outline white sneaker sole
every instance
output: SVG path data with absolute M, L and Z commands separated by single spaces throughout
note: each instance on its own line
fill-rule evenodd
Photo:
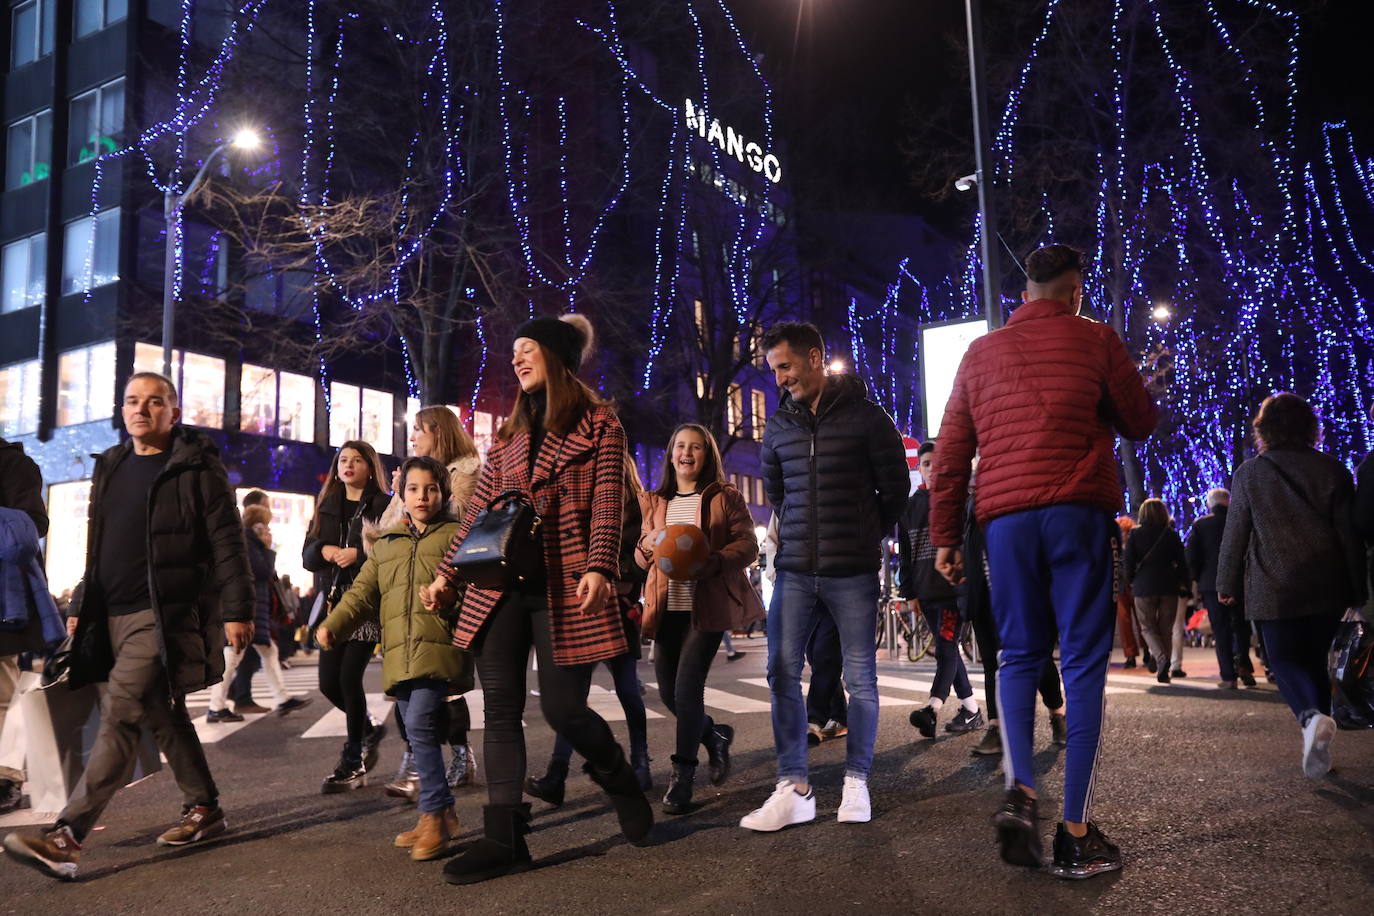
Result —
M 837 813 L 837 823 L 867 823 L 871 821 L 871 811 L 847 811 L 842 810 Z
M 1305 741 L 1308 735 L 1304 734 L 1305 742 L 1303 757 L 1303 771 L 1308 778 L 1318 779 L 1330 772 L 1330 744 L 1336 734 L 1336 723 L 1331 717 L 1318 715 L 1310 744 Z

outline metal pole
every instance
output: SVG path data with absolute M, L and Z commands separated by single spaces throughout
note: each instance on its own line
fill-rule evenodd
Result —
M 989 117 L 983 85 L 983 55 L 980 0 L 965 0 L 968 37 L 971 98 L 974 133 L 978 200 L 982 226 L 980 238 L 980 255 L 982 262 L 984 308 L 990 330 L 1002 325 L 996 227 L 991 189 L 991 146 L 989 132 Z
M 174 290 L 174 273 L 176 262 L 173 235 L 174 222 L 181 203 L 172 191 L 168 190 L 164 196 L 165 247 L 162 316 L 162 371 L 167 378 L 175 380 L 172 367 L 173 359 L 175 303 Z

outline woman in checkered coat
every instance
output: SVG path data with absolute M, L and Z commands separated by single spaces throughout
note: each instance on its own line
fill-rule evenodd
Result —
M 526 694 L 526 665 L 531 646 L 537 654 L 541 709 L 550 726 L 588 760 L 586 771 L 611 796 L 625 836 L 634 843 L 643 840 L 652 826 L 652 811 L 632 769 L 606 722 L 586 705 L 594 664 L 626 652 L 625 636 L 612 585 L 618 575 L 623 506 L 625 436 L 614 409 L 575 376 L 591 346 L 592 328 L 584 317 L 535 318 L 517 327 L 512 363 L 520 388 L 514 407 L 492 446 L 465 517 L 434 583 L 422 590 L 432 607 L 452 604 L 459 575 L 450 563 L 475 519 L 493 497 L 507 490 L 520 490 L 542 517 L 543 570 L 517 587 L 503 591 L 466 588 L 454 631 L 455 644 L 474 651 L 483 693 L 489 803 L 484 809 L 485 836 L 445 866 L 445 879 L 456 884 L 473 883 L 532 867 L 524 836 L 528 831 L 529 805 L 521 803 L 527 755 L 521 723 Z

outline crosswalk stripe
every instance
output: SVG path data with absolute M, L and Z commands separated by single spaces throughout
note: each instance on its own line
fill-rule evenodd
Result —
M 347 735 L 347 726 L 345 712 L 331 707 L 326 714 L 300 736 L 304 738 L 343 737 Z M 367 709 L 375 719 L 382 720 L 390 713 L 392 706 L 384 693 L 367 693 Z
M 606 721 L 621 721 L 625 720 L 624 710 L 617 695 L 612 691 L 598 685 L 591 685 L 588 701 L 588 706 Z M 651 719 L 657 719 L 664 718 L 661 714 L 646 708 L 646 718 Z
M 915 701 L 905 698 L 892 697 L 879 694 L 879 706 L 903 706 L 910 705 Z M 739 679 L 741 683 L 769 689 L 768 680 L 761 678 L 750 678 L 746 679 Z M 801 688 L 804 695 L 809 686 L 809 681 L 801 680 Z M 764 709 L 772 709 L 769 703 L 763 703 Z

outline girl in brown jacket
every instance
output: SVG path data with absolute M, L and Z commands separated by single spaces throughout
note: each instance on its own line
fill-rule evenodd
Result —
M 704 710 L 704 685 L 724 631 L 745 627 L 764 616 L 762 605 L 745 572 L 759 555 L 754 523 L 741 493 L 723 479 L 719 449 L 710 431 L 698 424 L 682 424 L 671 437 L 658 490 L 641 495 L 642 525 L 636 560 L 649 571 L 644 590 L 644 633 L 656 640 L 655 665 L 662 702 L 677 717 L 677 739 L 668 789 L 663 800 L 663 812 L 678 815 L 690 811 L 698 745 L 707 747 L 711 784 L 721 785 L 729 774 L 729 748 L 734 732 L 732 726 L 714 723 Z M 711 556 L 702 575 L 693 581 L 671 580 L 651 561 L 655 536 L 668 524 L 695 524 L 706 534 Z

